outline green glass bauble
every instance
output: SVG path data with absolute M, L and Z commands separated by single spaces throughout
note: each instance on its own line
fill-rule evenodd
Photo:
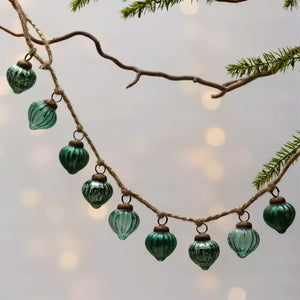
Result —
M 56 103 L 52 100 L 44 100 L 46 101 L 41 101 L 33 102 L 30 106 L 28 112 L 29 127 L 33 130 L 40 129 L 46 129 L 50 128 L 56 124 L 57 118 L 55 110 L 57 109 L 57 107 Z
M 196 236 L 195 235 L 195 240 L 193 244 L 190 245 L 189 250 L 189 255 L 193 262 L 200 266 L 203 270 L 208 270 L 213 263 L 215 262 L 219 255 L 220 251 L 218 244 L 214 241 L 211 240 L 209 235 L 207 234 L 200 234 Z
M 123 203 L 118 205 L 118 208 L 111 213 L 108 220 L 111 228 L 116 233 L 119 238 L 119 239 L 124 240 L 132 233 L 138 228 L 140 221 L 138 214 L 133 211 L 133 208 L 131 204 L 127 203 Z
M 264 211 L 263 214 L 264 221 L 271 227 L 277 231 L 282 234 L 286 232 L 287 228 L 292 224 L 295 218 L 296 212 L 294 208 L 291 204 L 287 203 L 283 197 L 275 197 L 270 200 L 270 205 L 267 206 Z
M 84 148 L 84 146 L 82 142 L 78 140 L 74 140 L 69 142 L 69 145 L 61 149 L 61 150 L 59 154 L 59 159 L 64 168 L 71 174 L 75 174 L 76 173 L 82 169 L 87 165 L 89 160 L 89 156 L 88 152 Z
M 32 69 L 32 64 L 29 62 L 25 60 L 21 60 L 17 62 L 17 64 L 12 66 L 7 70 L 7 74 L 6 74 L 8 82 L 14 92 L 14 93 L 18 94 L 21 93 L 30 88 L 35 84 L 36 80 L 36 75 L 34 71 Z
M 177 243 L 176 237 L 171 233 L 169 232 L 169 228 L 166 226 L 161 225 L 154 228 L 154 232 L 150 233 L 146 238 L 145 243 L 146 247 L 151 254 L 159 261 L 163 261 L 164 260 L 175 250 Z
M 236 225 L 236 229 L 232 230 L 228 235 L 228 241 L 229 245 L 236 253 L 240 258 L 244 258 L 252 252 L 258 247 L 260 241 L 259 234 L 253 229 L 252 228 L 252 224 L 249 222 L 240 222 Z
M 110 199 L 113 193 L 113 189 L 110 183 L 107 182 L 107 177 L 103 174 L 96 174 L 94 175 L 93 175 L 92 179 L 85 182 L 82 187 L 82 193 L 84 197 L 92 206 L 94 208 L 98 209 Z

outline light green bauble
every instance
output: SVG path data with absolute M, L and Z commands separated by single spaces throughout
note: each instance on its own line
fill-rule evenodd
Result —
M 111 197 L 113 193 L 113 189 L 110 183 L 107 182 L 107 177 L 103 174 L 96 174 L 92 176 L 92 179 L 85 182 L 82 187 L 82 193 L 84 197 L 92 206 L 92 207 L 97 209 L 99 208 L 107 202 Z
M 117 209 L 112 212 L 111 213 L 109 217 L 109 224 L 112 229 L 117 235 L 119 239 L 124 240 L 132 233 L 137 229 L 140 223 L 140 219 L 138 215 L 138 214 L 133 211 L 133 207 L 131 204 L 127 203 L 123 203 L 118 205 Z
M 220 251 L 218 244 L 214 241 L 211 240 L 209 235 L 207 234 L 200 234 L 196 236 L 195 235 L 195 240 L 193 244 L 190 245 L 189 250 L 189 255 L 193 262 L 200 266 L 203 270 L 208 270 L 213 263 L 215 262 L 219 255 Z
M 177 241 L 175 235 L 169 232 L 169 228 L 166 226 L 161 225 L 154 228 L 154 232 L 150 233 L 146 238 L 145 243 L 147 249 L 158 261 L 162 261 L 166 259 L 175 249 L 177 245 Z
M 71 174 L 75 174 L 76 173 L 85 167 L 88 163 L 89 159 L 89 155 L 82 142 L 78 140 L 74 140 L 69 142 L 69 145 L 61 149 L 59 155 L 59 159 L 64 168 Z
M 57 107 L 56 103 L 52 100 L 43 100 L 45 101 L 41 101 L 33 102 L 30 106 L 28 112 L 29 127 L 33 130 L 42 129 L 46 129 L 50 128 L 54 126 L 57 120 L 57 116 L 55 111 Z
M 36 80 L 36 75 L 34 71 L 32 69 L 32 64 L 28 61 L 24 60 L 21 60 L 17 62 L 17 64 L 12 66 L 7 70 L 7 74 L 6 74 L 8 82 L 14 93 L 19 94 L 29 89 L 35 84 Z
M 228 242 L 229 246 L 233 249 L 240 258 L 244 258 L 247 256 L 257 248 L 259 244 L 260 240 L 259 234 L 253 229 L 252 228 L 252 224 L 249 222 L 239 222 L 236 226 L 236 228 L 229 233 L 228 236 Z

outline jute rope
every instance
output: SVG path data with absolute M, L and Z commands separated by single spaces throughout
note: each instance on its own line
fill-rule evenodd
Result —
M 156 214 L 158 218 L 168 217 L 181 220 L 195 223 L 198 226 L 211 221 L 219 219 L 230 214 L 235 213 L 241 216 L 249 206 L 250 206 L 259 198 L 267 192 L 272 192 L 283 177 L 289 168 L 297 159 L 300 155 L 300 150 L 291 157 L 280 173 L 275 179 L 270 181 L 267 185 L 252 196 L 249 200 L 238 207 L 233 208 L 233 209 L 203 218 L 197 218 L 187 217 L 167 212 L 161 211 L 146 200 L 143 197 L 127 188 L 113 169 L 103 160 L 91 139 L 77 116 L 69 98 L 59 84 L 56 74 L 52 66 L 53 58 L 51 49 L 47 40 L 36 24 L 26 15 L 18 1 L 19 0 L 7 0 L 10 1 L 13 7 L 18 13 L 22 26 L 24 36 L 29 49 L 29 54 L 33 55 L 41 64 L 41 69 L 45 69 L 50 71 L 55 86 L 54 93 L 61 96 L 70 112 L 75 122 L 77 131 L 82 133 L 92 150 L 97 159 L 97 165 L 105 167 L 108 172 L 115 180 L 123 195 L 130 196 L 134 198 Z M 44 61 L 37 53 L 37 49 L 34 47 L 27 23 L 30 23 L 40 37 L 47 51 L 48 56 L 48 60 Z

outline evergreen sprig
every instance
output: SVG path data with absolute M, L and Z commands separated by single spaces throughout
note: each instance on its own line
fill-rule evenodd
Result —
M 285 8 L 290 8 L 292 11 L 292 9 L 297 7 L 298 5 L 298 0 L 285 0 L 284 7 Z
M 250 76 L 257 76 L 262 75 L 270 71 L 273 74 L 277 72 L 285 72 L 289 68 L 295 69 L 294 68 L 295 63 L 300 61 L 300 47 L 289 48 L 287 47 L 276 51 L 265 53 L 263 54 L 263 58 L 259 57 L 247 57 L 249 58 L 239 60 L 236 64 L 231 64 L 226 67 L 227 71 L 233 77 L 239 78 L 245 75 Z
M 70 4 L 69 6 L 72 11 L 74 12 L 82 8 L 90 3 L 90 0 L 73 0 Z M 95 2 L 99 0 L 94 0 Z
M 275 157 L 271 159 L 268 163 L 264 164 L 263 167 L 264 167 L 262 171 L 260 171 L 252 183 L 258 190 L 262 187 L 268 182 L 277 176 L 278 176 L 283 167 L 284 167 L 289 159 L 300 150 L 300 130 L 296 132 L 299 134 L 299 136 L 297 136 L 293 135 L 294 141 L 290 141 L 288 142 L 277 152 Z

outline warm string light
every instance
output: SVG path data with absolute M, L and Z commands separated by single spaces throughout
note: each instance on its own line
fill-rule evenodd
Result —
M 25 59 L 20 61 L 9 69 L 7 73 L 7 79 L 14 92 L 19 94 L 35 85 L 36 75 L 29 60 L 34 56 L 41 64 L 41 69 L 45 69 L 50 72 L 55 85 L 55 90 L 50 99 L 31 104 L 28 115 L 31 130 L 46 129 L 55 125 L 57 103 L 63 100 L 66 104 L 76 124 L 76 129 L 73 134 L 74 140 L 70 141 L 68 145 L 61 149 L 59 159 L 65 169 L 71 174 L 75 174 L 86 166 L 89 160 L 89 155 L 81 141 L 84 138 L 90 146 L 97 159 L 97 163 L 95 168 L 96 174 L 89 180 L 85 182 L 82 188 L 83 195 L 93 208 L 99 208 L 111 198 L 113 190 L 104 173 L 107 171 L 115 180 L 122 192 L 122 203 L 109 215 L 109 224 L 120 239 L 125 239 L 139 227 L 139 216 L 134 212 L 133 207 L 130 203 L 133 197 L 158 215 L 158 224 L 146 239 L 146 246 L 149 251 L 157 260 L 162 261 L 168 257 L 175 249 L 177 244 L 176 238 L 166 225 L 169 217 L 195 223 L 197 232 L 194 242 L 190 245 L 189 252 L 190 258 L 203 269 L 207 270 L 219 256 L 219 245 L 206 233 L 208 229 L 206 223 L 234 213 L 238 214 L 240 220 L 235 229 L 228 234 L 228 243 L 240 258 L 244 258 L 258 247 L 260 239 L 257 232 L 249 221 L 250 216 L 246 209 L 267 192 L 271 192 L 273 196 L 268 207 L 264 210 L 264 219 L 266 223 L 280 233 L 284 233 L 294 220 L 295 216 L 295 211 L 292 205 L 286 202 L 284 198 L 279 196 L 279 190 L 276 186 L 296 159 L 300 156 L 300 151 L 296 152 L 288 161 L 278 176 L 261 189 L 245 203 L 238 207 L 204 218 L 194 218 L 181 216 L 161 211 L 137 194 L 126 187 L 112 168 L 102 159 L 89 136 L 85 130 L 73 108 L 70 100 L 59 84 L 55 72 L 51 66 L 53 59 L 49 43 L 35 24 L 26 15 L 17 0 L 9 0 L 18 13 L 22 24 L 23 33 L 30 50 Z M 225 140 L 225 132 L 220 128 L 214 127 L 207 130 L 206 137 L 208 144 L 214 147 L 221 146 Z M 46 48 L 48 56 L 48 61 L 44 61 L 38 54 L 26 23 L 31 24 L 41 39 L 43 44 Z M 63 269 L 72 270 L 77 267 L 78 257 L 73 252 L 65 252 L 60 257 L 60 264 Z M 214 180 L 214 174 L 222 175 L 222 166 L 214 165 L 208 169 L 208 177 Z M 24 199 L 24 206 L 31 206 L 36 203 L 28 203 Z M 215 109 L 219 105 L 215 104 L 207 109 Z M 142 74 L 138 72 L 136 83 Z

